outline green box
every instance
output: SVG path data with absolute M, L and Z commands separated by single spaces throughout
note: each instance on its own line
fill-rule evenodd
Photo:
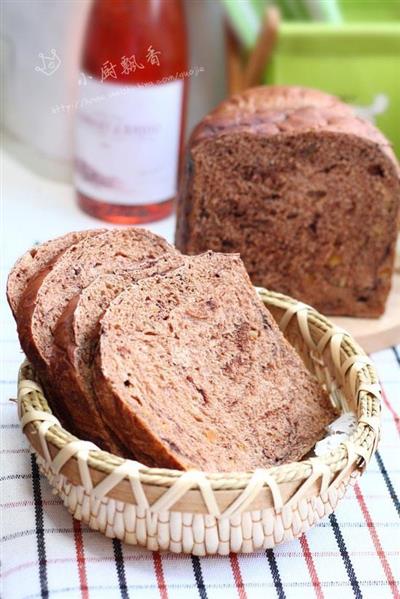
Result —
M 281 24 L 277 46 L 271 61 L 266 70 L 265 82 L 272 84 L 301 85 L 317 88 L 338 96 L 348 103 L 358 107 L 360 114 L 369 118 L 384 132 L 393 145 L 398 157 L 400 157 L 400 2 L 343 2 L 342 6 L 345 22 L 339 25 L 311 22 L 285 22 Z M 357 18 L 363 18 L 365 22 L 358 22 Z

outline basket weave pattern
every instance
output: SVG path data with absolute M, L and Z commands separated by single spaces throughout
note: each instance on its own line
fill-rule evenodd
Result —
M 21 426 L 35 454 L 40 469 L 73 516 L 110 537 L 116 537 L 130 544 L 138 544 L 153 550 L 162 549 L 199 555 L 216 554 L 225 555 L 231 552 L 251 552 L 271 547 L 298 536 L 333 511 L 345 492 L 365 468 L 377 446 L 380 427 L 380 387 L 371 361 L 346 332 L 337 328 L 312 308 L 280 294 L 258 289 L 258 293 L 277 321 L 281 329 L 303 358 L 307 367 L 329 391 L 333 403 L 341 411 L 355 410 L 359 424 L 354 434 L 334 451 L 323 456 L 252 472 L 210 473 L 149 468 L 137 462 L 126 460 L 102 451 L 91 443 L 79 440 L 63 429 L 56 417 L 52 414 L 31 366 L 26 362 L 21 366 L 18 389 L 18 404 Z

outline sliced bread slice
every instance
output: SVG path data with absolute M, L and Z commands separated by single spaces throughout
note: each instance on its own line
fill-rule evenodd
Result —
M 54 330 L 54 345 L 50 365 L 50 370 L 53 378 L 57 383 L 57 398 L 63 405 L 63 414 L 69 414 L 72 425 L 72 432 L 80 438 L 91 440 L 104 449 L 122 454 L 126 457 L 133 457 L 120 443 L 117 448 L 115 437 L 102 418 L 92 387 L 91 368 L 95 349 L 98 342 L 98 321 L 112 300 L 128 286 L 144 278 L 165 273 L 183 264 L 184 258 L 178 254 L 169 253 L 157 259 L 142 263 L 136 268 L 99 276 L 92 283 L 71 299 L 61 315 Z
M 94 363 L 93 384 L 103 416 L 128 448 L 162 467 L 189 469 L 194 467 L 209 471 L 250 470 L 299 459 L 311 449 L 335 414 L 326 393 L 307 370 L 299 356 L 283 337 L 272 317 L 258 297 L 238 255 L 226 255 L 209 252 L 186 260 L 185 265 L 170 273 L 141 280 L 124 291 L 112 302 L 102 318 L 98 349 Z
M 97 277 L 102 274 L 120 269 L 132 268 L 144 260 L 153 259 L 167 252 L 177 251 L 163 239 L 143 229 L 135 228 L 110 230 L 100 235 L 83 240 L 67 249 L 50 268 L 46 268 L 32 281 L 28 285 L 20 301 L 17 318 L 18 331 L 22 348 L 33 365 L 44 383 L 48 387 L 50 361 L 53 349 L 53 331 L 60 315 L 70 300 Z
M 16 317 L 20 300 L 29 282 L 41 271 L 46 267 L 51 264 L 69 247 L 85 238 L 104 233 L 104 229 L 92 230 L 73 232 L 43 243 L 30 249 L 20 258 L 16 262 L 8 277 L 7 284 L 7 295 L 8 301 L 14 316 Z

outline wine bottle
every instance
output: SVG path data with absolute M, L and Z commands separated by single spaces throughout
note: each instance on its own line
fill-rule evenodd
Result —
M 83 47 L 75 132 L 75 182 L 79 206 L 87 213 L 103 220 L 121 224 L 150 222 L 166 217 L 173 209 L 184 130 L 187 87 L 187 45 L 184 13 L 181 0 L 94 0 L 89 17 Z

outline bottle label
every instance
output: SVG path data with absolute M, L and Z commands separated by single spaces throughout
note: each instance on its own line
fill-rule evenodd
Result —
M 87 78 L 86 84 L 80 90 L 76 128 L 76 150 L 75 183 L 79 192 L 91 198 L 110 203 L 128 205 L 142 205 L 160 202 L 175 197 L 177 176 L 183 93 L 183 80 L 177 80 L 162 84 L 150 84 L 138 86 L 115 84 Z

